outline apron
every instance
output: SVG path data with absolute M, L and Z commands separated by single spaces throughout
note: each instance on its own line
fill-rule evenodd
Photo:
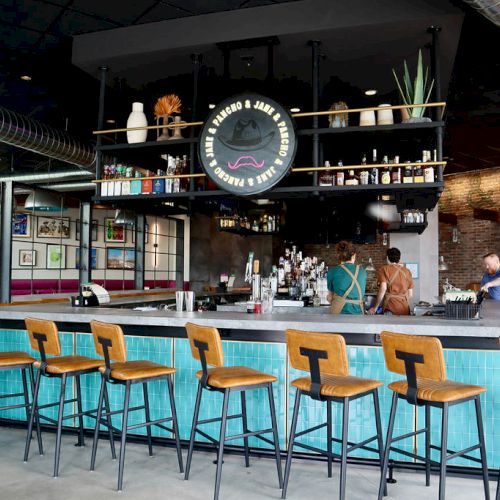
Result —
M 333 314 L 340 314 L 343 308 L 346 303 L 355 304 L 359 305 L 361 310 L 362 314 L 364 314 L 364 302 L 362 299 L 363 295 L 359 283 L 357 279 L 359 272 L 360 267 L 357 264 L 354 275 L 345 265 L 341 264 L 340 266 L 346 273 L 350 275 L 351 279 L 351 283 L 345 293 L 341 296 L 334 293 L 333 296 L 330 311 Z M 355 286 L 357 287 L 358 291 L 358 296 L 361 298 L 357 300 L 347 298 Z
M 392 284 L 398 276 L 398 275 L 402 273 L 403 268 L 401 266 L 397 266 L 395 273 L 390 278 L 387 283 L 387 289 L 386 293 L 384 297 L 382 309 L 384 313 L 387 308 L 388 301 L 392 298 L 403 298 L 407 305 L 410 311 L 410 304 L 409 300 L 408 291 L 401 293 L 394 293 L 390 292 L 391 286 Z

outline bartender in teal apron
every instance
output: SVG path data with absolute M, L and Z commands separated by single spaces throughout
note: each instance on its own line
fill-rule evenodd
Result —
M 342 241 L 337 244 L 336 250 L 341 264 L 329 270 L 327 275 L 328 299 L 331 304 L 331 314 L 364 314 L 364 296 L 366 285 L 366 273 L 365 269 L 355 263 L 356 257 L 355 247 L 348 241 Z

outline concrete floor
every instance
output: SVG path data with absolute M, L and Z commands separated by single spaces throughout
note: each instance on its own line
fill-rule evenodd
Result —
M 110 459 L 109 444 L 104 440 L 100 441 L 95 472 L 88 472 L 91 447 L 90 439 L 84 448 L 74 447 L 75 436 L 63 436 L 61 454 L 60 477 L 56 479 L 52 478 L 55 436 L 51 433 L 44 433 L 45 457 L 38 456 L 36 441 L 33 440 L 29 462 L 24 464 L 22 460 L 25 431 L 2 427 L 0 431 L 0 474 L 1 480 L 0 499 L 11 500 L 35 498 L 39 500 L 78 500 L 82 499 L 103 500 L 118 498 L 139 500 L 172 499 L 192 500 L 211 499 L 213 494 L 215 467 L 212 463 L 214 453 L 194 452 L 190 481 L 185 481 L 178 471 L 175 449 L 155 447 L 155 457 L 148 457 L 146 446 L 138 444 L 127 444 L 124 484 L 124 492 L 116 493 L 118 463 Z M 269 459 L 252 459 L 250 469 L 244 469 L 242 457 L 226 455 L 224 464 L 220 500 L 280 499 L 275 464 Z M 334 465 L 334 476 L 331 480 L 326 477 L 326 466 L 313 461 L 293 461 L 288 492 L 288 500 L 338 498 L 338 465 Z M 423 474 L 396 472 L 397 484 L 390 486 L 388 499 L 419 500 L 423 498 L 437 498 L 438 477 L 432 476 L 431 487 L 425 488 Z M 349 466 L 347 472 L 347 500 L 365 500 L 376 498 L 379 476 L 377 470 L 372 467 Z M 474 500 L 484 498 L 481 480 L 449 477 L 447 483 L 447 498 L 451 500 Z M 495 485 L 492 480 L 490 487 L 494 499 Z

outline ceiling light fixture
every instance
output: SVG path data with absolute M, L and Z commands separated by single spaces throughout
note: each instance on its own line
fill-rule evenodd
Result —
M 107 118 L 106 123 L 110 124 L 114 124 L 117 122 L 113 119 L 108 119 Z
M 20 78 L 21 80 L 26 81 L 31 81 L 32 79 L 33 78 L 29 75 L 21 75 Z
M 290 108 L 290 112 L 294 113 L 298 113 L 302 110 L 298 107 L 292 107 L 294 108 Z
M 35 191 L 35 190 L 30 193 L 25 202 L 24 209 L 35 212 L 37 211 L 44 212 L 59 212 L 65 209 L 62 203 L 62 197 L 47 191 Z
M 209 109 L 213 109 L 217 106 L 214 104 L 209 104 L 208 107 Z
M 370 96 L 376 95 L 378 91 L 375 89 L 368 89 L 364 91 L 365 95 Z

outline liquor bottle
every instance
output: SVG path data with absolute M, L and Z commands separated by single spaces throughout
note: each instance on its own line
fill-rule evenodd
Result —
M 176 156 L 174 162 L 174 171 L 173 175 L 179 175 L 181 172 L 181 167 L 180 160 L 179 156 Z M 180 179 L 175 177 L 172 181 L 172 192 L 176 193 L 180 192 Z
M 361 162 L 362 165 L 367 165 L 367 158 L 365 153 L 364 152 Z
M 349 170 L 348 172 L 348 176 L 345 182 L 345 185 L 359 185 L 359 181 L 355 175 L 354 172 L 354 170 Z
M 337 171 L 336 176 L 336 182 L 337 186 L 342 186 L 344 185 L 345 175 L 343 171 Z M 343 167 L 343 163 L 342 160 L 339 160 L 338 165 L 339 167 Z
M 413 168 L 411 165 L 407 165 L 404 169 L 403 183 L 413 183 Z
M 383 158 L 382 162 L 385 166 L 382 172 L 381 179 L 381 183 L 384 184 L 390 184 L 391 180 L 391 177 L 390 172 L 387 166 L 388 164 L 388 157 L 386 154 Z
M 108 192 L 109 182 L 103 182 L 100 184 L 101 188 L 101 196 L 108 196 Z M 108 165 L 104 165 L 103 170 L 103 175 L 102 180 L 108 181 L 109 177 L 109 167 Z
M 424 182 L 429 182 L 431 183 L 435 181 L 434 174 L 434 167 L 431 165 L 427 165 L 424 170 Z
M 379 184 L 379 172 L 377 167 L 372 167 L 372 168 L 370 172 L 370 184 Z M 372 164 L 374 165 L 378 164 L 377 157 L 377 150 L 373 148 L 372 159 Z
M 423 183 L 424 181 L 424 177 L 421 163 L 418 159 L 417 162 L 417 164 L 414 170 L 414 182 L 417 183 Z
M 335 183 L 333 183 L 333 179 L 332 170 L 322 170 L 319 179 L 319 186 L 331 186 Z M 324 164 L 325 167 L 330 167 L 330 163 L 327 159 Z
M 180 174 L 187 174 L 189 173 L 188 166 L 187 155 L 183 155 L 182 158 L 181 163 Z M 190 179 L 186 177 L 181 179 L 180 180 L 180 190 L 181 192 L 185 192 L 189 190 L 189 185 Z
M 124 175 L 125 179 L 122 182 L 122 195 L 130 195 L 131 193 L 131 183 L 130 178 L 134 177 L 133 176 L 133 167 L 127 167 L 126 166 Z
M 151 179 L 143 179 L 142 182 L 141 188 L 141 192 L 144 194 L 148 194 L 152 193 L 153 187 L 153 180 Z M 148 171 L 147 172 L 147 177 L 151 177 L 152 172 Z
M 115 179 L 117 179 L 114 183 L 114 196 L 121 196 L 122 192 L 121 193 L 122 183 L 121 179 L 123 176 L 123 172 L 124 168 L 122 164 L 118 164 L 115 168 Z
M 392 167 L 391 178 L 392 183 L 397 184 L 401 183 L 401 171 L 400 167 L 396 166 Z

